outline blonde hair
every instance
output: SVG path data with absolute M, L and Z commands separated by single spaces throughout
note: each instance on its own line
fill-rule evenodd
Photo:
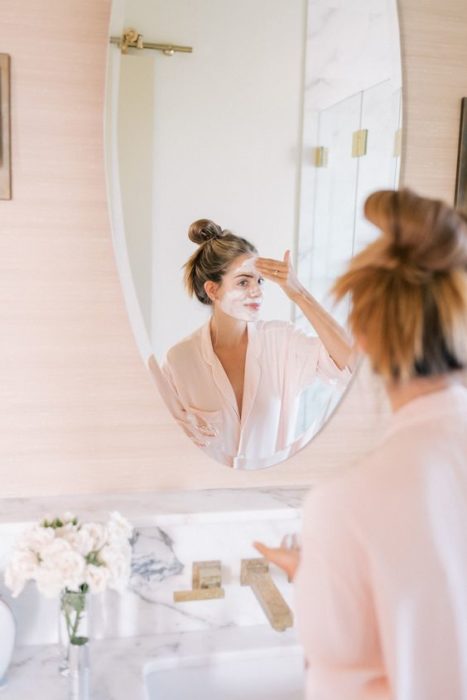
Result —
M 230 231 L 223 229 L 212 221 L 207 219 L 200 219 L 191 224 L 187 236 L 194 242 L 200 245 L 184 266 L 184 282 L 190 296 L 195 295 L 201 303 L 208 305 L 213 303 L 204 289 L 205 281 L 211 281 L 221 284 L 223 276 L 232 262 L 238 257 L 245 254 L 256 255 L 257 251 L 255 247 L 245 239 L 235 235 Z
M 353 258 L 346 273 L 336 281 L 333 291 L 337 300 L 349 293 L 351 298 L 350 325 L 353 334 L 364 338 L 366 351 L 375 371 L 387 379 L 401 382 L 415 377 L 436 375 L 455 370 L 464 369 L 467 365 L 467 221 L 463 214 L 440 201 L 424 198 L 407 189 L 399 191 L 377 191 L 367 198 L 364 210 L 366 218 L 380 229 L 381 233 L 378 239 Z

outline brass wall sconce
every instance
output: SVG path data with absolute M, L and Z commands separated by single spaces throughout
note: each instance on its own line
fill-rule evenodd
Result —
M 312 149 L 312 163 L 314 167 L 327 167 L 328 161 L 328 148 L 321 146 L 317 146 Z
M 10 113 L 10 56 L 7 54 L 0 54 L 0 200 L 11 200 L 11 136 Z
M 364 156 L 367 152 L 368 130 L 366 129 L 361 129 L 354 132 L 352 136 L 352 148 L 351 153 L 352 157 L 356 158 Z
M 183 53 L 193 53 L 193 48 L 189 46 L 182 46 L 171 44 L 163 44 L 143 41 L 143 35 L 139 33 L 136 29 L 130 28 L 124 30 L 122 37 L 110 37 L 110 43 L 117 45 L 120 49 L 122 54 L 128 54 L 128 49 L 133 49 L 142 50 L 146 49 L 160 51 L 165 55 L 171 56 L 178 52 Z

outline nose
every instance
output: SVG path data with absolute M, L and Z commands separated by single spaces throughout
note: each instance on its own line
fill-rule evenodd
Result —
M 251 288 L 250 293 L 250 297 L 255 298 L 261 298 L 262 296 L 262 290 L 259 284 L 260 283 L 255 283 Z

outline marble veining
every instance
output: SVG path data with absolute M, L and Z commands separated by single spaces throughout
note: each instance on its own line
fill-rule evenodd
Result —
M 138 591 L 145 582 L 161 582 L 172 576 L 182 573 L 184 566 L 177 557 L 174 551 L 174 543 L 169 534 L 160 528 L 156 527 L 142 530 L 136 530 L 132 543 L 133 552 L 132 559 L 132 571 L 130 581 L 130 589 Z
M 133 541 L 132 572 L 128 589 L 121 595 L 112 590 L 91 598 L 93 627 L 92 636 L 97 639 L 106 639 L 180 632 L 206 631 L 241 626 L 253 626 L 266 623 L 265 616 L 251 592 L 240 585 L 240 561 L 257 555 L 251 544 L 256 539 L 278 545 L 284 535 L 300 530 L 300 509 L 306 490 L 272 488 L 243 491 L 208 491 L 162 494 L 105 495 L 33 499 L 23 506 L 23 512 L 16 510 L 11 502 L 0 501 L 0 571 L 17 536 L 26 524 L 47 514 L 71 510 L 84 519 L 98 520 L 107 518 L 108 511 L 118 510 L 136 526 Z M 0 578 L 0 592 L 11 607 L 17 619 L 18 644 L 50 644 L 56 642 L 58 602 L 41 597 L 33 583 L 28 584 L 19 598 L 12 599 Z M 174 603 L 173 591 L 191 589 L 192 562 L 219 558 L 222 564 L 222 584 L 225 590 L 225 599 Z M 280 571 L 274 571 L 275 582 L 287 602 L 291 604 L 292 588 Z M 14 522 L 7 522 L 8 512 Z
M 251 543 L 257 539 L 278 545 L 284 535 L 300 529 L 300 512 L 306 489 L 271 488 L 242 491 L 213 491 L 161 494 L 102 495 L 0 501 L 0 570 L 16 537 L 26 524 L 36 521 L 47 513 L 75 512 L 83 520 L 104 520 L 110 510 L 118 510 L 136 526 L 132 542 L 132 571 L 128 589 L 122 594 L 112 591 L 90 597 L 91 641 L 91 690 L 93 700 L 148 700 L 144 675 L 185 664 L 206 664 L 232 654 L 243 660 L 253 654 L 282 656 L 284 649 L 291 649 L 298 660 L 301 653 L 293 629 L 279 634 L 271 628 L 250 587 L 240 585 L 241 559 L 258 556 Z M 57 645 L 58 601 L 41 598 L 34 583 L 28 584 L 19 598 L 12 600 L 1 581 L 0 592 L 11 606 L 17 620 L 17 644 L 2 695 L 5 700 L 21 700 L 32 697 L 60 700 L 67 695 L 67 680 L 59 675 Z M 222 584 L 226 598 L 174 603 L 172 592 L 190 588 L 193 561 L 221 559 Z M 273 569 L 272 577 L 283 598 L 293 607 L 292 586 L 281 571 Z

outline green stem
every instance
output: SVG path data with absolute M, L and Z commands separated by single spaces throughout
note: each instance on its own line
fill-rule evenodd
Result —
M 83 644 L 87 640 L 83 637 L 78 637 L 79 627 L 86 603 L 84 593 L 83 591 L 80 598 L 75 597 L 67 599 L 66 594 L 62 606 L 65 617 L 66 626 L 68 638 L 70 644 Z
M 76 612 L 75 621 L 71 631 L 70 637 L 70 641 L 73 645 L 74 644 L 76 639 L 76 635 L 78 631 L 79 625 L 81 618 L 81 614 L 80 612 Z

